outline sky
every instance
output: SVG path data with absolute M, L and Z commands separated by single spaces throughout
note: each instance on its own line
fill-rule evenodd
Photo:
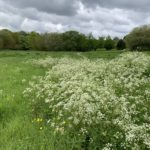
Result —
M 64 32 L 70 30 L 76 30 L 85 34 L 91 33 L 92 32 L 94 36 L 98 37 L 99 36 L 105 36 L 109 35 L 115 37 L 115 36 L 122 37 L 129 33 L 133 28 L 141 25 L 150 23 L 150 0 L 0 0 L 0 29 L 6 28 L 15 31 L 19 31 L 23 30 L 28 32 L 32 31 L 36 31 L 41 33 L 46 32 Z

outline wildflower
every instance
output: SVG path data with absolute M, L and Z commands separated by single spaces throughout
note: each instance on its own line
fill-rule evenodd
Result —
M 49 68 L 44 77 L 33 78 L 33 82 L 30 82 L 29 87 L 24 91 L 24 95 L 31 99 L 31 101 L 35 109 L 33 107 L 33 113 L 45 116 L 47 116 L 47 125 L 54 129 L 54 132 L 62 134 L 76 129 L 75 134 L 87 135 L 88 133 L 92 134 L 93 127 L 102 131 L 97 137 L 107 138 L 110 143 L 105 144 L 102 149 L 112 149 L 113 146 L 120 145 L 120 149 L 132 149 L 133 147 L 149 148 L 150 146 L 148 139 L 150 139 L 150 127 L 148 123 L 150 119 L 149 106 L 150 90 L 149 92 L 150 78 L 143 73 L 148 70 L 150 63 L 150 57 L 142 53 L 126 53 L 117 58 L 109 61 L 101 60 L 93 60 L 91 61 L 87 59 L 78 60 L 69 58 L 55 59 L 57 58 L 47 58 L 44 60 L 40 60 L 36 61 L 37 65 L 47 66 Z M 35 122 L 41 123 L 44 119 L 36 117 Z M 122 143 L 117 143 L 119 139 L 123 139 Z M 36 109 L 40 107 L 40 110 Z M 140 145 L 138 141 L 141 141 Z

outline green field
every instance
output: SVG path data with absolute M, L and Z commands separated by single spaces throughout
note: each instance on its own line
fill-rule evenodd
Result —
M 88 58 L 92 60 L 102 58 L 108 60 L 114 59 L 124 52 L 114 51 L 100 51 L 80 53 L 72 52 L 48 52 L 26 51 L 0 51 L 0 150 L 60 150 L 58 149 L 66 150 L 71 148 L 67 147 L 68 143 L 73 141 L 77 142 L 77 140 L 71 140 L 66 138 L 62 140 L 63 136 L 56 137 L 50 132 L 53 132 L 45 128 L 40 128 L 40 126 L 34 124 L 32 121 L 31 109 L 29 104 L 29 100 L 23 96 L 23 92 L 28 86 L 30 80 L 35 76 L 41 76 L 45 75 L 47 68 L 29 63 L 26 63 L 34 59 L 38 60 L 39 59 L 43 59 L 50 56 L 50 57 L 57 58 L 68 57 L 77 59 Z M 74 146 L 77 143 L 72 143 L 72 149 L 75 150 Z M 57 144 L 57 149 L 56 147 Z
M 34 52 L 14 51 L 0 51 L 0 90 L 3 94 L 0 97 L 0 149 L 3 150 L 18 150 L 16 149 L 22 150 L 31 149 L 36 150 L 41 149 L 45 149 L 45 146 L 51 146 L 48 144 L 53 144 L 50 140 L 45 137 L 51 138 L 49 133 L 44 134 L 44 131 L 40 131 L 32 124 L 31 119 L 30 112 L 28 108 L 28 104 L 27 100 L 23 97 L 22 93 L 24 89 L 28 86 L 28 81 L 30 81 L 33 76 L 44 75 L 45 71 L 45 68 L 35 66 L 24 63 L 29 60 L 34 59 L 44 58 L 48 56 L 57 57 L 57 58 L 67 56 L 74 57 L 78 58 L 82 56 L 82 55 L 91 58 L 106 58 L 110 59 L 116 57 L 120 53 L 116 51 L 112 52 L 97 52 L 81 53 L 81 56 L 74 52 L 70 53 L 71 52 L 38 52 L 32 51 Z M 21 81 L 25 79 L 27 81 L 24 83 Z

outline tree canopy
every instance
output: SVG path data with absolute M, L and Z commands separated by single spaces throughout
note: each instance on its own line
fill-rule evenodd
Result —
M 87 35 L 80 33 L 77 31 L 69 31 L 62 33 L 42 33 L 32 32 L 28 33 L 23 31 L 17 32 L 12 32 L 8 30 L 4 29 L 2 30 L 0 30 L 0 49 L 6 49 L 25 50 L 35 50 L 54 51 L 87 51 L 99 49 L 104 48 L 109 49 L 113 49 L 115 45 L 116 41 L 117 38 L 112 39 L 109 35 L 107 38 L 103 37 L 95 38 L 91 33 Z
M 129 49 L 134 50 L 139 50 L 141 51 L 146 50 L 150 50 L 150 25 L 143 25 L 145 26 L 138 27 L 132 30 L 125 38 L 125 40 Z
M 126 48 L 126 44 L 124 40 L 122 39 L 120 39 L 117 43 L 116 47 L 118 50 L 122 50 Z

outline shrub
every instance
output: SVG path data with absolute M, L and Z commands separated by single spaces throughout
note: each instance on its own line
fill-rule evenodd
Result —
M 149 86 L 150 82 L 149 77 L 150 57 L 142 53 L 126 53 L 115 59 L 110 61 L 100 60 L 95 60 L 91 61 L 87 59 L 79 60 L 65 58 L 59 59 L 61 60 L 51 58 L 47 65 L 51 67 L 44 77 L 39 77 L 30 83 L 30 87 L 25 90 L 24 94 L 30 99 L 33 110 L 33 116 L 35 117 L 42 118 L 45 122 L 45 126 L 49 127 L 55 134 L 62 135 L 66 134 L 75 139 L 85 139 L 84 145 L 89 147 L 89 149 L 146 149 L 150 148 L 150 114 L 149 110 L 150 102 L 150 90 Z M 82 140 L 79 145 L 83 146 Z M 39 60 L 38 65 L 41 64 Z M 43 61 L 41 61 L 42 65 Z
M 117 43 L 116 49 L 117 48 L 119 50 L 124 50 L 126 48 L 126 44 L 124 40 L 120 39 Z

